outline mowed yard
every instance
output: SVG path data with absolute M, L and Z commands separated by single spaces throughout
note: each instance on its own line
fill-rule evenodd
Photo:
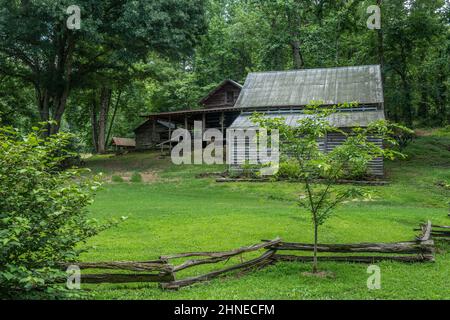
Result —
M 160 159 L 157 151 L 116 156 L 95 156 L 85 162 L 95 172 L 104 172 L 106 181 L 91 208 L 92 216 L 102 221 L 127 215 L 127 220 L 91 239 L 88 244 L 95 247 L 82 255 L 83 261 L 151 260 L 165 254 L 193 251 L 211 251 L 226 250 L 257 243 L 262 239 L 272 239 L 278 236 L 288 242 L 312 242 L 312 230 L 309 214 L 297 206 L 295 200 L 302 192 L 301 184 L 286 182 L 260 183 L 216 183 L 214 178 L 195 178 L 198 173 L 225 170 L 220 166 L 175 166 L 170 163 L 170 158 Z M 435 263 L 405 264 L 390 262 L 379 263 L 381 270 L 381 290 L 367 289 L 367 264 L 321 262 L 319 268 L 334 273 L 334 277 L 324 278 L 307 276 L 302 273 L 311 269 L 310 263 L 279 263 L 245 275 L 235 274 L 175 291 L 164 291 L 155 283 L 85 285 L 97 299 L 450 299 L 450 244 L 437 241 L 438 250 Z M 450 197 L 450 134 L 443 132 L 429 133 L 421 137 L 407 147 L 408 160 L 387 163 L 387 177 L 392 183 L 387 186 L 365 187 L 373 192 L 371 201 L 353 201 L 342 205 L 320 230 L 320 243 L 383 242 L 413 240 L 417 232 L 412 230 L 429 218 L 434 224 L 450 225 L 448 214 Z M 200 266 L 181 272 L 177 278 L 201 273 L 240 261 L 239 256 L 221 264 Z M 129 177 L 134 172 L 141 172 L 144 182 L 111 182 L 111 176 Z M 245 255 L 244 260 L 259 254 L 255 253 Z

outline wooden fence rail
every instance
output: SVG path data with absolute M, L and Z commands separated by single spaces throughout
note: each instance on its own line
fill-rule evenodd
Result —
M 428 223 L 430 224 L 429 229 L 429 236 L 439 238 L 445 240 L 450 240 L 450 226 L 448 226 L 432 225 L 429 221 Z M 420 229 L 413 229 L 417 231 L 422 230 L 427 227 L 428 227 L 428 224 L 422 224 Z
M 135 262 L 120 261 L 114 262 L 84 262 L 75 264 L 81 269 L 103 269 L 133 271 L 135 274 L 125 273 L 82 274 L 81 281 L 87 283 L 93 283 L 158 282 L 163 289 L 176 289 L 196 283 L 209 280 L 237 270 L 245 272 L 264 267 L 279 261 L 286 261 L 309 262 L 314 258 L 310 255 L 306 256 L 289 254 L 278 254 L 285 251 L 310 252 L 314 250 L 314 244 L 302 243 L 284 242 L 279 238 L 271 240 L 264 240 L 260 243 L 228 251 L 216 252 L 191 252 L 167 255 L 161 256 L 159 260 Z M 446 226 L 433 226 L 429 220 L 418 229 L 421 233 L 415 240 L 392 243 L 363 243 L 341 244 L 318 244 L 318 252 L 325 253 L 349 253 L 354 255 L 333 255 L 319 256 L 318 261 L 328 261 L 370 263 L 388 260 L 409 263 L 434 261 L 435 246 L 432 237 L 449 237 L 450 227 Z M 217 263 L 245 253 L 254 252 L 262 249 L 266 250 L 260 256 L 231 266 L 200 275 L 177 279 L 176 276 L 177 272 L 200 265 Z M 185 261 L 177 265 L 171 265 L 170 260 L 186 258 L 197 257 Z M 66 267 L 70 264 L 64 263 L 60 267 Z

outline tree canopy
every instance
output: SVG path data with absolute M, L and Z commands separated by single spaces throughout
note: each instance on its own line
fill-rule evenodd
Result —
M 80 0 L 81 30 L 71 30 L 66 27 L 68 1 L 14 1 L 0 0 L 0 112 L 2 121 L 27 130 L 33 122 L 54 119 L 58 122 L 51 130 L 56 133 L 60 126 L 77 134 L 86 148 L 100 149 L 106 143 L 108 133 L 132 136 L 133 130 L 141 121 L 141 113 L 197 108 L 197 101 L 216 85 L 228 78 L 243 83 L 248 72 L 373 64 L 382 64 L 386 112 L 389 119 L 412 126 L 442 126 L 450 123 L 449 97 L 450 51 L 450 3 L 445 0 L 380 0 L 376 2 L 381 8 L 381 30 L 367 28 L 367 8 L 375 2 L 366 0 L 274 0 L 210 0 L 106 1 Z

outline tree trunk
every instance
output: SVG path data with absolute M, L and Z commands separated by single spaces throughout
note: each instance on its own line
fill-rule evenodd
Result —
M 296 40 L 295 40 L 291 42 L 291 44 L 293 59 L 294 68 L 297 69 L 302 69 L 304 65 L 304 63 L 302 55 L 300 49 L 300 41 Z
M 50 112 L 49 101 L 48 92 L 46 89 L 42 89 L 36 86 L 37 98 L 38 107 L 40 119 L 41 122 L 48 122 L 50 119 Z M 46 127 L 46 131 L 42 134 L 47 138 L 50 134 L 50 126 L 49 123 Z
M 410 87 L 409 82 L 406 75 L 402 76 L 402 83 L 404 95 L 403 113 L 403 117 L 405 122 L 407 126 L 412 126 L 412 115 L 411 98 Z
M 446 83 L 447 76 L 445 72 L 445 66 L 441 65 L 443 66 L 438 70 L 437 79 L 435 101 L 437 105 L 438 113 L 440 118 L 438 120 L 442 126 L 446 125 L 450 123 L 450 113 L 447 109 L 448 94 L 447 81 Z M 439 57 L 442 58 L 443 54 L 441 51 Z
M 48 125 L 46 136 L 58 133 L 60 128 L 62 119 L 71 89 L 72 62 L 73 54 L 75 47 L 75 38 L 71 35 L 65 35 L 63 32 L 58 34 L 54 40 L 58 48 L 54 56 L 50 57 L 48 63 L 50 66 L 50 79 L 49 84 L 41 86 L 37 83 L 35 87 L 38 98 L 38 105 L 41 121 L 47 121 L 52 120 L 55 122 Z M 61 28 L 66 28 L 62 24 Z
M 419 80 L 420 84 L 420 100 L 418 108 L 418 115 L 421 121 L 424 122 L 427 120 L 428 116 L 428 102 L 427 104 L 428 98 L 428 93 L 426 89 L 426 82 L 423 80 Z
M 55 122 L 51 124 L 51 127 L 50 134 L 54 134 L 58 133 L 61 125 L 62 117 L 64 113 L 69 93 L 69 88 L 65 88 L 65 89 L 54 98 L 53 97 L 53 102 L 55 109 L 52 119 Z
M 317 273 L 318 271 L 318 261 L 317 257 L 318 247 L 318 227 L 316 219 L 314 219 L 314 250 L 313 263 L 313 267 L 312 271 L 313 273 Z
M 122 91 L 120 88 L 119 91 L 116 102 L 114 108 L 112 117 L 110 123 L 106 138 L 106 139 L 107 144 L 110 139 L 111 134 L 113 126 L 117 112 L 121 96 L 122 92 Z
M 98 153 L 105 153 L 106 149 L 106 131 L 109 108 L 111 96 L 111 89 L 102 86 L 100 98 L 100 107 L 98 123 Z
M 96 153 L 98 153 L 98 128 L 97 111 L 98 111 L 95 91 L 93 91 L 91 109 L 91 119 L 92 137 L 92 141 L 95 154 Z

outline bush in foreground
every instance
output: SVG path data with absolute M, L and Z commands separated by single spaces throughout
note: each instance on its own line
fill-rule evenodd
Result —
M 35 127 L 31 133 L 24 137 L 13 128 L 0 128 L 0 299 L 53 298 L 68 298 L 74 293 L 55 283 L 65 279 L 66 274 L 58 268 L 58 262 L 74 261 L 81 251 L 78 245 L 108 226 L 88 218 L 86 207 L 92 203 L 95 190 L 99 187 L 99 183 L 83 177 L 80 170 L 75 169 L 61 170 L 60 165 L 67 155 L 64 151 L 71 137 L 70 135 L 61 133 L 42 140 L 42 131 Z

